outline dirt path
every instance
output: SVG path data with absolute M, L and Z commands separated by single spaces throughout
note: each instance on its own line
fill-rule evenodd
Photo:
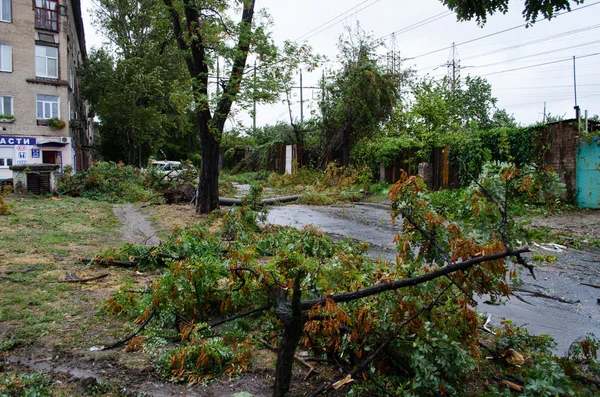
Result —
M 113 211 L 122 223 L 120 230 L 123 235 L 123 241 L 135 244 L 141 244 L 153 246 L 160 244 L 160 240 L 156 236 L 157 232 L 151 224 L 141 212 L 132 204 L 121 204 L 113 206 Z

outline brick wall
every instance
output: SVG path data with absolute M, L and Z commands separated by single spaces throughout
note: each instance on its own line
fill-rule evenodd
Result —
M 537 145 L 537 154 L 536 158 L 540 159 L 541 164 L 549 166 L 558 174 L 562 181 L 566 186 L 568 199 L 573 200 L 575 195 L 576 183 L 577 149 L 579 136 L 578 129 L 578 123 L 574 120 L 567 120 L 555 123 L 541 127 L 540 139 Z

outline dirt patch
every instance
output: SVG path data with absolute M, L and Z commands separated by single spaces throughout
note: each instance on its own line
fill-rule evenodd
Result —
M 532 220 L 531 227 L 537 228 L 546 227 L 553 231 L 560 233 L 565 233 L 577 237 L 592 239 L 600 239 L 600 211 L 583 211 L 575 213 L 571 213 L 535 218 Z
M 158 235 L 162 237 L 166 237 L 170 235 L 176 227 L 183 227 L 203 221 L 207 219 L 208 215 L 198 214 L 195 211 L 195 206 L 190 204 L 173 204 L 171 205 L 165 205 L 149 206 L 141 209 L 142 213 L 145 214 L 152 224 L 158 231 Z
M 154 246 L 160 244 L 160 240 L 156 235 L 157 232 L 151 224 L 141 212 L 132 204 L 120 204 L 113 207 L 114 213 L 122 223 L 120 230 L 123 235 L 123 240 L 135 244 L 140 244 Z

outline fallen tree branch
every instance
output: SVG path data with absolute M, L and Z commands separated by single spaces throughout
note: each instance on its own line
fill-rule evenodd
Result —
M 24 274 L 37 270 L 37 267 L 33 265 L 31 265 L 27 267 L 27 269 L 21 271 L 11 270 L 4 272 L 0 273 L 2 275 L 22 274 Z
M 518 295 L 512 292 L 511 293 L 512 297 L 513 296 L 522 302 L 529 305 L 535 306 L 535 305 L 525 300 L 525 299 Z
M 127 268 L 131 268 L 139 266 L 139 261 L 129 261 L 109 260 L 96 258 L 92 259 L 82 258 L 81 263 L 87 264 L 92 263 L 99 266 L 111 266 Z
M 402 215 L 410 224 L 414 228 L 422 234 L 428 241 L 434 245 L 437 249 L 444 257 L 447 265 L 453 264 L 447 251 L 442 248 L 434 235 L 430 233 L 422 227 L 417 224 L 414 220 L 411 213 L 405 212 L 403 210 Z M 471 293 L 470 295 L 448 275 L 444 276 L 449 280 L 471 301 L 471 305 L 475 307 L 479 304 L 475 301 Z
M 378 294 L 382 292 L 418 285 L 455 272 L 465 270 L 470 268 L 477 264 L 510 256 L 515 256 L 522 253 L 529 252 L 529 247 L 516 250 L 506 251 L 498 253 L 474 258 L 440 268 L 434 271 L 416 277 L 408 278 L 380 284 L 357 291 L 332 295 L 328 297 L 320 298 L 301 302 L 302 310 L 309 310 L 314 306 L 320 304 L 324 304 L 327 300 L 331 300 L 337 303 L 344 302 L 348 302 L 370 296 Z
M 120 346 L 128 342 L 135 337 L 142 331 L 143 331 L 155 314 L 157 310 L 153 310 L 148 316 L 141 326 L 133 334 L 110 345 L 102 347 L 100 350 L 104 351 L 105 350 L 109 350 Z
M 101 275 L 83 279 L 77 278 L 70 279 L 66 278 L 62 280 L 55 281 L 52 283 L 83 283 L 97 280 L 102 279 L 110 275 L 109 273 L 104 273 L 106 274 L 101 274 Z
M 245 312 L 240 313 L 222 320 L 214 321 L 213 322 L 208 324 L 208 327 L 212 328 L 217 326 L 234 320 L 240 318 L 244 317 L 260 312 L 267 310 L 271 308 L 270 304 L 255 309 L 249 310 Z
M 547 295 L 543 293 L 526 289 L 515 287 L 511 288 L 516 291 L 530 294 L 537 297 L 554 300 L 558 301 L 562 303 L 573 304 L 577 302 L 554 296 L 548 295 Z
M 0 279 L 10 281 L 10 282 L 21 283 L 25 282 L 25 280 L 17 279 L 13 279 L 13 278 L 2 275 L 0 275 Z
M 580 285 L 591 287 L 598 289 L 600 289 L 600 285 L 585 283 L 580 283 Z
M 296 355 L 294 355 L 294 359 L 305 366 L 309 369 L 309 372 L 305 378 L 305 381 L 311 373 L 319 374 L 319 371 L 315 369 L 312 365 L 302 358 Z M 268 342 L 261 338 L 257 338 L 257 340 L 270 350 L 276 352 L 278 352 L 278 348 L 268 343 Z
M 398 337 L 398 332 L 404 327 L 409 324 L 423 313 L 430 310 L 438 303 L 440 299 L 450 287 L 449 285 L 448 287 L 444 288 L 432 302 L 418 310 L 401 323 L 397 325 L 389 337 L 377 348 L 375 352 L 347 375 L 344 379 L 334 383 L 325 384 L 312 393 L 310 397 L 316 397 L 333 387 L 338 389 L 342 386 L 351 382 L 353 377 L 366 370 L 368 366 L 380 353 L 384 351 L 387 346 Z M 340 387 L 334 387 L 337 383 Z

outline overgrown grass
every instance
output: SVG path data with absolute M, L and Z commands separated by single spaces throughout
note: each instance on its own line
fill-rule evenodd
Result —
M 61 336 L 61 332 L 74 319 L 80 318 L 80 324 L 88 324 L 94 321 L 95 317 L 83 312 L 83 307 L 94 312 L 85 295 L 80 297 L 73 293 L 81 289 L 78 285 L 55 283 L 69 272 L 78 275 L 95 274 L 94 270 L 77 263 L 80 257 L 90 256 L 101 247 L 117 244 L 120 240 L 119 221 L 113 214 L 111 204 L 79 198 L 64 197 L 60 199 L 49 197 L 12 195 L 6 198 L 11 207 L 11 213 L 3 217 L 0 226 L 0 272 L 5 274 L 0 280 L 0 322 L 13 331 L 3 337 L 0 333 L 0 350 L 8 350 L 42 341 L 60 345 L 85 338 L 76 330 Z

